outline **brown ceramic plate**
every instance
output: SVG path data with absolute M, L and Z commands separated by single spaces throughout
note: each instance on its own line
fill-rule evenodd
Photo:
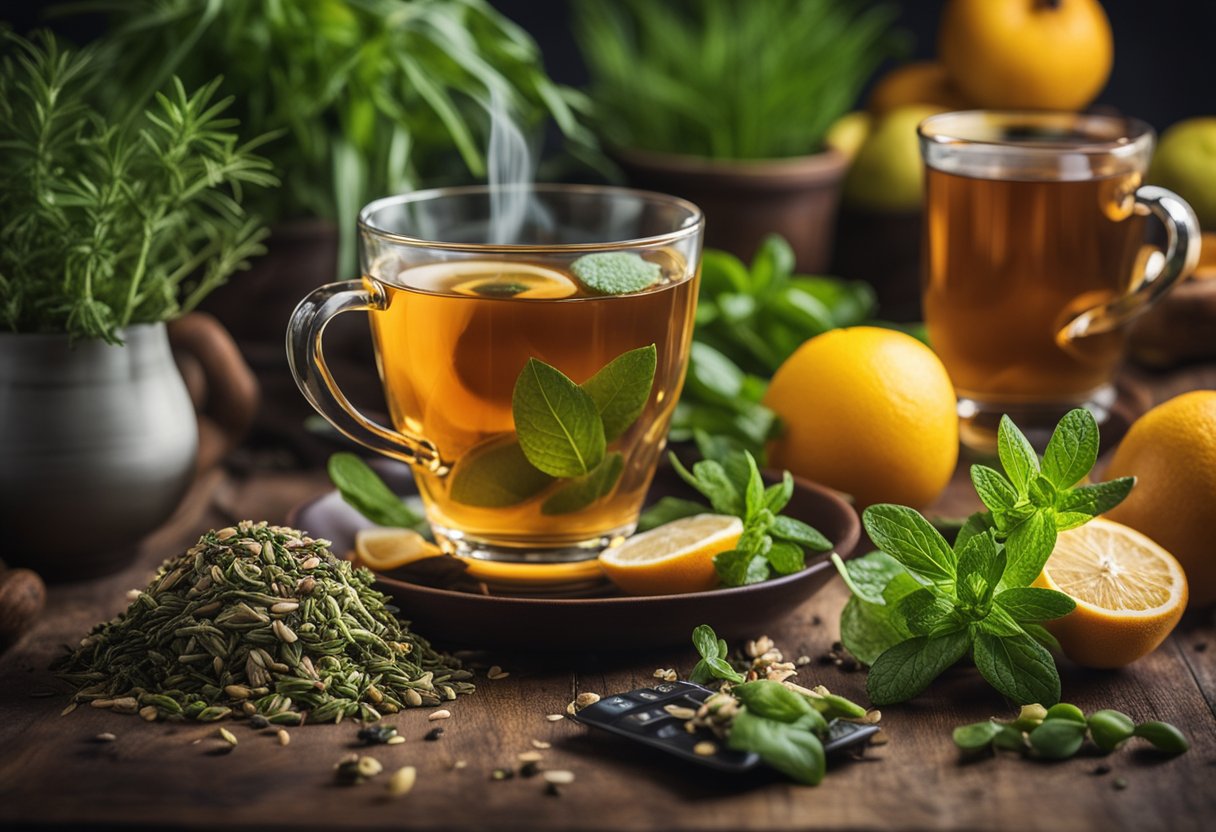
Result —
M 754 585 L 678 595 L 639 597 L 616 594 L 575 598 L 486 595 L 414 583 L 393 575 L 381 575 L 376 585 L 395 599 L 403 618 L 412 621 L 418 631 L 450 647 L 507 647 L 530 650 L 605 650 L 686 645 L 694 627 L 707 622 L 724 638 L 753 637 L 806 601 L 835 574 L 828 553 L 809 556 L 805 570 Z M 851 506 L 830 490 L 796 477 L 794 496 L 784 512 L 814 526 L 835 543 L 835 550 L 844 558 L 852 557 L 860 532 L 858 516 Z M 332 492 L 297 507 L 288 518 L 291 525 L 332 541 L 336 552 L 351 550 L 356 532 L 372 525 Z M 666 495 L 696 497 L 668 467 L 658 472 L 649 496 L 652 501 Z M 414 493 L 402 471 L 385 477 L 399 494 Z

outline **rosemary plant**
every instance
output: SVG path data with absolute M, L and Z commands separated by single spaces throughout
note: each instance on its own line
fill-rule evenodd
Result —
M 232 99 L 216 99 L 219 77 L 191 92 L 177 79 L 147 107 L 119 120 L 96 108 L 94 83 L 107 69 L 97 50 L 68 51 L 46 32 L 30 40 L 0 29 L 0 149 L 5 161 L 0 168 L 0 330 L 19 332 L 59 332 L 118 343 L 123 326 L 167 320 L 191 309 L 209 292 L 262 251 L 263 225 L 243 208 L 243 185 L 277 185 L 268 161 L 252 153 L 257 142 L 238 144 L 235 120 L 221 117 Z

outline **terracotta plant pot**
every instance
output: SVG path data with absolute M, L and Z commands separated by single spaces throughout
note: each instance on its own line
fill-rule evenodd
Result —
M 837 209 L 848 160 L 844 155 L 832 150 L 808 156 L 785 159 L 746 161 L 719 161 L 698 157 L 637 150 L 618 150 L 613 154 L 633 186 L 676 195 L 694 201 L 706 214 L 706 245 L 729 251 L 748 261 L 765 235 L 775 232 L 785 237 L 794 249 L 799 270 L 822 274 L 830 263 Z

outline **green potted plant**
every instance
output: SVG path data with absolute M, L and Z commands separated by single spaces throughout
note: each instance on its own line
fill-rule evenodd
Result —
M 777 232 L 791 242 L 801 269 L 820 272 L 828 264 L 835 213 L 848 160 L 823 144 L 826 130 L 853 105 L 865 81 L 887 54 L 892 10 L 887 6 L 868 7 L 853 0 L 702 0 L 675 4 L 636 0 L 580 0 L 576 7 L 575 32 L 591 76 L 590 91 L 597 131 L 630 180 L 638 185 L 685 196 L 705 209 L 707 243 L 750 259 L 766 234 Z
M 192 478 L 198 461 L 199 430 L 192 402 L 172 354 L 166 322 L 187 314 L 205 295 L 262 250 L 263 225 L 242 206 L 245 186 L 274 186 L 268 162 L 237 141 L 236 122 L 223 116 L 230 100 L 217 100 L 218 79 L 190 93 L 180 81 L 121 121 L 92 101 L 93 87 L 108 69 L 97 50 L 67 51 L 45 32 L 29 40 L 0 28 L 0 254 L 0 523 L 7 537 L 6 560 L 32 566 L 50 577 L 79 577 L 119 566 L 134 541 L 169 517 Z M 230 343 L 215 323 L 199 317 L 185 323 L 181 345 L 208 381 L 215 399 L 250 403 L 247 382 Z

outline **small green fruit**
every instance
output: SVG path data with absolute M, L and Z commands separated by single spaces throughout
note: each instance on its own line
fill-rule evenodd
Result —
M 1047 710 L 1046 719 L 1060 719 L 1069 720 L 1080 723 L 1082 725 L 1086 725 L 1087 721 L 1085 716 L 1081 709 L 1076 706 L 1069 703 L 1058 703 Z
M 1091 735 L 1096 745 L 1104 752 L 1111 752 L 1134 734 L 1135 724 L 1128 715 L 1115 710 L 1106 709 L 1097 711 L 1090 715 L 1088 719 L 1088 724 Z
M 854 159 L 870 133 L 873 125 L 873 117 L 866 111 L 852 111 L 842 116 L 830 126 L 824 137 L 824 144 L 828 147 L 838 151 L 850 159 Z
M 1037 703 L 1022 706 L 1018 716 L 1012 723 L 1013 727 L 1021 731 L 1031 731 L 1040 724 L 1047 718 L 1048 712 L 1042 705 Z
M 1141 724 L 1134 729 L 1134 736 L 1148 740 L 1157 750 L 1170 754 L 1181 754 L 1189 749 L 1189 742 L 1179 729 L 1168 723 L 1156 721 L 1149 721 Z
M 917 127 L 928 116 L 941 112 L 941 108 L 919 105 L 911 105 L 895 109 L 879 121 L 858 151 L 845 181 L 843 198 L 848 205 L 877 211 L 908 212 L 919 210 L 922 202 L 923 182 L 923 165 L 920 157 Z
M 1032 748 L 1039 756 L 1048 759 L 1066 759 L 1075 755 L 1084 741 L 1087 724 L 1069 719 L 1053 719 L 1049 718 L 1029 734 L 1029 741 Z
M 1165 131 L 1161 138 L 1149 172 L 1149 181 L 1175 191 L 1193 207 L 1202 227 L 1216 230 L 1216 116 L 1182 120 Z

